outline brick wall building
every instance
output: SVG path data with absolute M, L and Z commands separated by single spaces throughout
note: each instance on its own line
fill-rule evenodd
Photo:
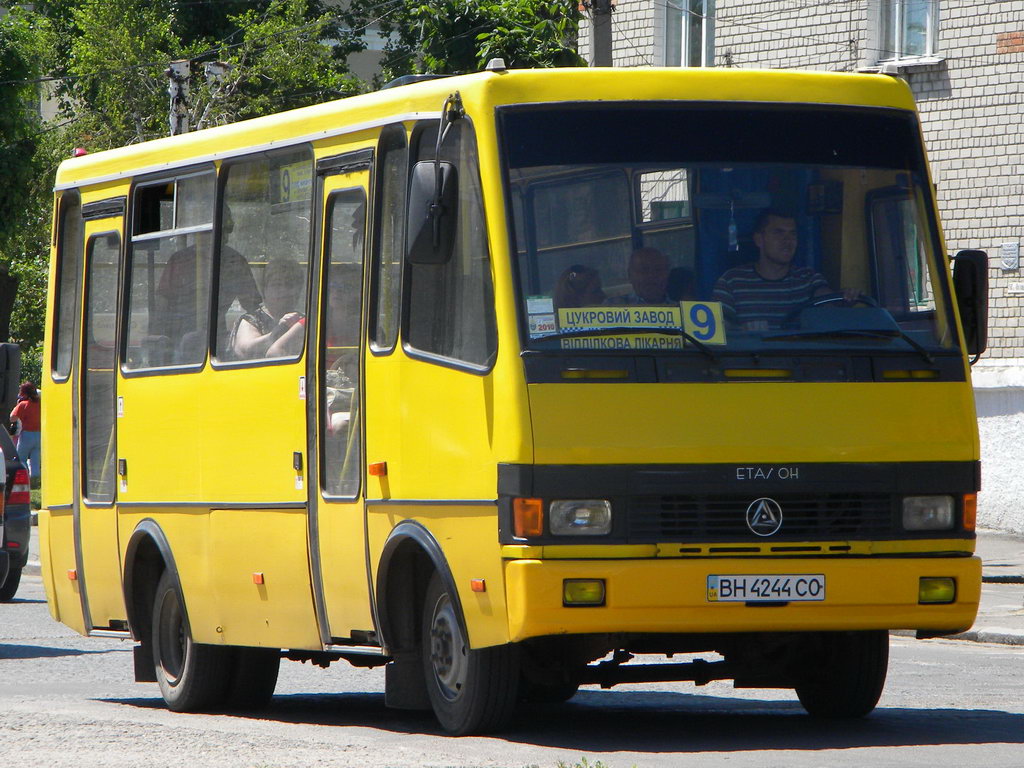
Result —
M 948 251 L 977 247 L 989 252 L 991 289 L 988 365 L 1024 362 L 1024 329 L 1020 320 L 1024 302 L 1024 260 L 1016 255 L 1024 234 L 1024 119 L 1024 0 L 978 0 L 968 3 L 934 0 L 620 0 L 612 14 L 613 60 L 616 66 L 712 65 L 721 67 L 807 69 L 835 71 L 887 71 L 907 79 L 917 99 L 933 172 Z M 580 53 L 591 56 L 590 31 L 585 23 L 580 31 Z

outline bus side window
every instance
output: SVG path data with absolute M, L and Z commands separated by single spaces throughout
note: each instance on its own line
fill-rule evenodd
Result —
M 115 347 L 117 316 L 117 289 L 121 239 L 117 233 L 94 235 L 89 241 L 84 303 L 84 334 L 82 358 L 82 474 L 84 497 L 91 502 L 108 503 L 114 499 L 115 427 Z
M 475 137 L 469 119 L 463 119 L 452 124 L 441 150 L 442 159 L 456 164 L 459 179 L 458 220 L 452 257 L 447 263 L 439 265 L 409 264 L 409 312 L 406 337 L 410 348 L 431 354 L 483 367 L 491 363 L 497 347 L 492 278 L 480 184 L 480 175 Z M 421 161 L 432 155 L 435 130 L 420 131 Z
M 323 313 L 324 372 L 321 434 L 323 442 L 321 480 L 325 494 L 336 496 L 355 496 L 359 491 L 361 443 L 358 409 L 361 373 L 359 347 L 362 298 L 363 243 L 366 213 L 366 201 L 361 188 L 340 191 L 331 198 L 328 234 L 330 238 Z
M 401 267 L 404 250 L 404 232 L 409 160 L 405 128 L 402 124 L 389 125 L 381 132 L 377 184 L 378 188 L 376 210 L 380 212 L 375 225 L 372 301 L 369 332 L 371 348 L 375 351 L 390 351 L 395 345 L 398 333 L 401 287 Z
M 205 360 L 208 334 L 210 267 L 212 239 L 212 216 L 215 176 L 211 170 L 138 186 L 135 192 L 129 283 L 128 313 L 129 323 L 124 365 L 129 369 L 201 364 Z
M 221 239 L 218 254 L 218 284 L 216 340 L 217 361 L 269 359 L 291 359 L 301 354 L 304 341 L 304 325 L 299 322 L 306 312 L 312 187 L 312 153 L 308 145 L 274 152 L 259 153 L 225 165 L 222 169 Z
M 80 197 L 76 191 L 68 191 L 62 196 L 59 211 L 59 227 L 57 244 L 56 301 L 54 324 L 56 330 L 54 346 L 52 353 L 52 375 L 55 380 L 65 379 L 71 372 L 77 313 L 76 309 L 83 251 L 83 223 Z

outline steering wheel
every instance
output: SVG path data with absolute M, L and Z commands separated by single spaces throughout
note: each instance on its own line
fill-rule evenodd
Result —
M 832 292 L 813 297 L 789 312 L 782 320 L 783 326 L 793 322 L 805 310 L 809 308 L 838 303 L 846 303 L 852 306 L 859 304 L 871 307 L 879 307 L 878 303 L 874 298 L 861 293 L 850 301 L 843 292 Z

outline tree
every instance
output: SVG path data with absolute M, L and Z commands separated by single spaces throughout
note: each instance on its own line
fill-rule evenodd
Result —
M 343 33 L 340 17 L 326 13 L 319 0 L 39 0 L 28 10 L 18 6 L 0 20 L 0 175 L 0 289 L 5 265 L 20 282 L 10 321 L 10 336 L 22 344 L 24 375 L 39 380 L 49 253 L 53 181 L 57 165 L 78 145 L 94 151 L 159 137 L 168 134 L 168 81 L 164 71 L 171 60 L 190 60 L 193 127 L 220 124 L 356 93 L 365 86 L 347 72 L 346 55 L 364 46 L 359 37 Z M 60 107 L 56 123 L 41 126 L 36 107 L 40 80 L 50 88 Z M 211 84 L 205 77 L 204 63 L 216 60 L 227 62 L 227 76 Z
M 45 251 L 47 236 L 33 237 L 32 232 L 44 233 L 37 214 L 30 202 L 36 183 L 37 168 L 35 160 L 40 130 L 37 89 L 39 73 L 34 45 L 37 31 L 24 15 L 13 13 L 0 19 L 0 176 L 3 180 L 0 190 L 0 326 L 5 332 L 0 340 L 14 339 L 27 348 L 23 368 L 28 376 L 38 376 L 38 364 L 32 361 L 37 358 L 45 299 L 45 258 L 41 263 L 37 257 L 40 249 Z M 46 215 L 45 228 L 50 224 Z
M 581 66 L 585 64 L 574 48 L 581 14 L 577 0 L 435 0 L 429 4 L 416 0 L 402 0 L 396 12 L 380 15 L 378 0 L 354 0 L 349 17 L 350 24 L 356 28 L 374 21 L 391 41 L 386 45 L 383 66 L 385 79 L 412 73 L 457 74 L 478 71 L 492 58 L 502 57 L 509 68 L 568 66 Z

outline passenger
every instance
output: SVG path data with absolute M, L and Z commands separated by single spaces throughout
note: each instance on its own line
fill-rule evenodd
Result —
M 601 285 L 600 275 L 595 268 L 577 264 L 569 267 L 561 274 L 556 283 L 553 294 L 553 304 L 555 309 L 591 306 L 597 306 L 603 304 L 606 297 Z
M 654 304 L 669 304 L 673 303 L 668 294 L 668 285 L 670 266 L 668 257 L 658 249 L 651 247 L 642 247 L 633 251 L 629 260 L 627 274 L 634 292 L 614 300 L 615 304 L 631 305 Z
M 240 317 L 233 331 L 230 344 L 234 359 L 243 360 L 265 357 L 278 357 L 294 355 L 301 351 L 304 337 L 305 317 L 298 309 L 304 302 L 305 272 L 301 266 L 293 260 L 283 259 L 270 259 L 264 270 L 263 304 L 254 312 L 247 313 Z
M 205 328 L 199 333 L 197 318 L 206 314 L 205 290 L 200 290 L 200 280 L 209 280 L 208 269 L 212 239 L 209 231 L 196 234 L 196 242 L 172 254 L 162 272 L 155 293 L 155 302 L 149 328 L 150 335 L 167 337 L 172 347 L 181 346 L 186 339 L 193 339 L 194 343 L 179 362 L 197 362 L 205 352 Z M 226 313 L 236 298 L 244 311 L 252 313 L 260 307 L 261 298 L 249 266 L 244 256 L 230 246 L 222 245 L 220 257 L 219 295 L 217 305 L 217 339 L 227 338 Z M 221 231 L 226 235 L 233 231 L 233 220 L 229 208 L 225 205 Z M 197 251 L 201 263 L 197 266 Z M 201 299 L 204 306 L 198 306 Z
M 755 224 L 752 237 L 760 255 L 757 261 L 735 267 L 722 274 L 714 285 L 713 299 L 721 303 L 726 321 L 747 330 L 764 330 L 780 327 L 789 316 L 815 298 L 833 292 L 823 276 L 812 268 L 793 265 L 798 243 L 796 217 L 777 210 L 766 210 L 760 214 Z M 850 289 L 843 292 L 846 302 L 853 302 L 859 295 L 858 291 Z

